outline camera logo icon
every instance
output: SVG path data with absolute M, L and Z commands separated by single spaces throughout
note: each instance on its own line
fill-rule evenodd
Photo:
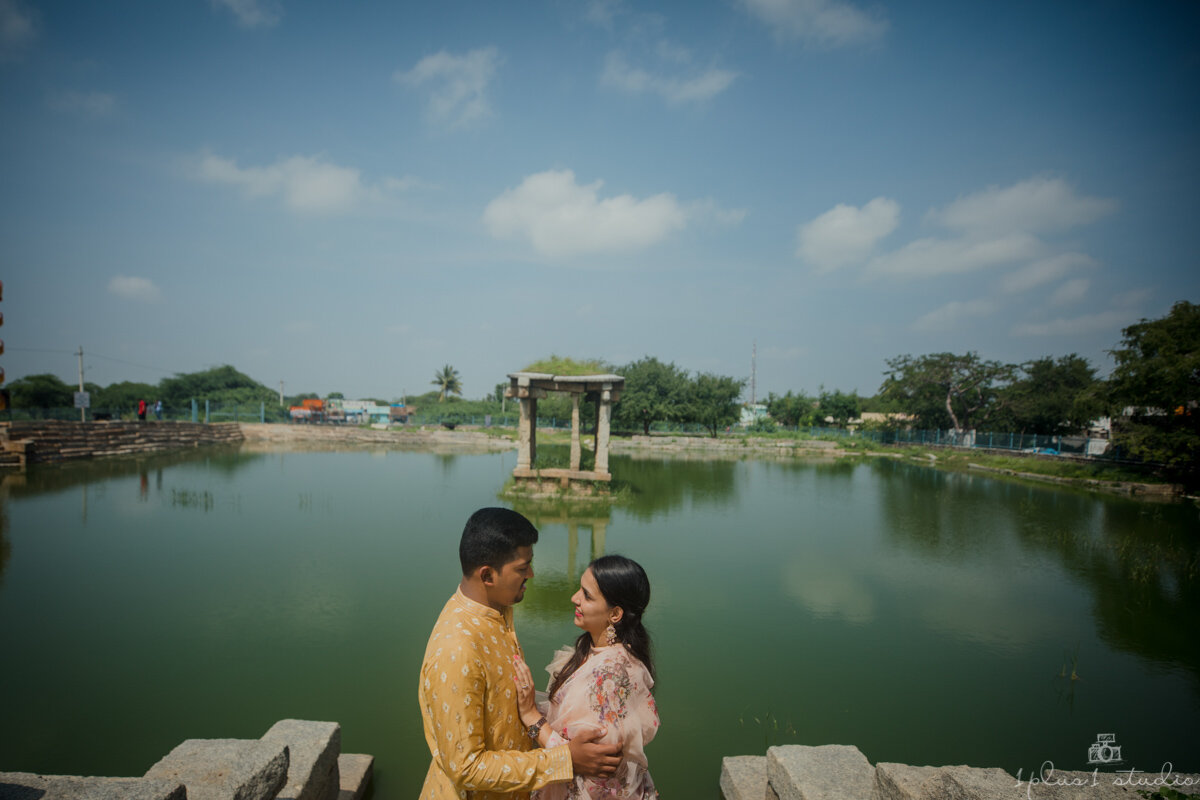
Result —
M 1097 735 L 1097 741 L 1089 745 L 1088 752 L 1088 764 L 1106 764 L 1121 763 L 1121 746 L 1115 743 L 1115 734 L 1103 733 Z

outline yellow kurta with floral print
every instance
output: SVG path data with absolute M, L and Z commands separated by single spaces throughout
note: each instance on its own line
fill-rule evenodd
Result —
M 512 608 L 501 612 L 468 599 L 459 589 L 445 605 L 433 629 L 422 664 L 419 693 L 425 737 L 433 758 L 420 796 L 421 800 L 448 800 L 452 798 L 483 800 L 514 800 L 528 797 L 528 792 L 554 782 L 572 780 L 573 772 L 568 746 L 540 749 L 527 737 L 519 715 L 512 673 L 512 655 L 522 655 L 512 624 Z

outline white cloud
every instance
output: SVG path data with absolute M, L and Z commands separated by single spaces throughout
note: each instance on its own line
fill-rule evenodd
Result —
M 1030 233 L 1060 231 L 1091 223 L 1116 210 L 1115 200 L 1079 195 L 1061 179 L 1032 178 L 1004 188 L 994 187 L 958 199 L 943 209 L 929 212 L 929 219 L 950 228 L 973 234 L 1002 234 L 1014 232 Z
M 896 201 L 883 197 L 876 197 L 861 208 L 840 204 L 810 221 L 798 227 L 796 255 L 811 265 L 819 272 L 828 272 L 849 264 L 861 262 L 869 256 L 879 241 L 894 231 L 898 224 L 900 208 Z
M 27 49 L 36 38 L 36 29 L 33 14 L 15 0 L 0 0 L 0 62 L 19 60 Z
M 87 92 L 69 91 L 55 94 L 50 97 L 48 103 L 51 108 L 64 113 L 77 114 L 92 117 L 101 117 L 109 114 L 116 108 L 116 99 L 112 94 L 97 92 Z
M 662 96 L 670 105 L 680 105 L 688 103 L 704 103 L 729 88 L 737 77 L 737 72 L 716 68 L 710 68 L 700 73 L 687 77 L 680 77 L 657 74 L 630 65 L 622 54 L 613 51 L 606 57 L 604 69 L 600 78 L 600 85 L 633 94 L 656 94 Z
M 655 244 L 687 224 L 687 215 L 672 194 L 664 193 L 639 200 L 627 194 L 601 199 L 598 195 L 602 180 L 586 185 L 577 185 L 574 173 L 568 170 L 552 171 L 527 176 L 517 188 L 507 190 L 489 203 L 484 214 L 484 221 L 492 235 L 498 238 L 525 238 L 541 254 L 551 257 L 566 257 L 594 253 L 636 250 Z
M 1016 336 L 1068 336 L 1118 330 L 1136 322 L 1136 314 L 1122 310 L 1112 310 L 1068 319 L 1062 318 L 1040 323 L 1022 323 L 1013 327 L 1012 334 Z
M 282 19 L 283 13 L 282 8 L 276 0 L 212 0 L 214 6 L 227 8 L 234 14 L 240 26 L 245 28 L 266 27 L 271 27 L 277 24 Z
M 1058 280 L 1076 269 L 1095 266 L 1095 261 L 1082 253 L 1069 252 L 1056 255 L 1029 263 L 1003 277 L 1000 282 L 1000 289 L 1007 293 L 1015 293 L 1029 290 L 1038 286 Z
M 1077 278 L 1064 282 L 1053 294 L 1050 299 L 1051 305 L 1060 306 L 1076 303 L 1084 297 L 1090 287 L 1090 280 L 1086 278 Z
M 460 56 L 443 51 L 423 58 L 411 70 L 394 72 L 393 80 L 405 85 L 415 87 L 430 86 L 427 108 L 428 119 L 435 124 L 453 128 L 464 127 L 488 117 L 491 110 L 485 93 L 502 61 L 497 48 L 493 46 L 472 51 Z
M 1018 233 L 998 238 L 979 241 L 966 239 L 946 240 L 931 238 L 916 240 L 895 251 L 872 259 L 866 268 L 869 274 L 890 276 L 900 278 L 924 278 L 967 273 L 1008 264 L 1035 257 L 1040 254 L 1043 246 L 1035 237 Z
M 888 27 L 887 21 L 879 14 L 864 11 L 853 4 L 842 0 L 742 0 L 742 4 L 748 12 L 770 26 L 779 39 L 801 40 L 810 45 L 822 47 L 834 47 L 873 42 L 882 38 Z
M 265 167 L 240 167 L 232 160 L 209 154 L 201 157 L 197 172 L 200 179 L 210 182 L 242 187 L 249 196 L 279 196 L 293 210 L 310 213 L 336 213 L 346 211 L 377 193 L 363 184 L 358 170 L 325 162 L 313 157 L 295 156 Z
M 993 301 L 986 299 L 965 301 L 952 301 L 941 307 L 924 315 L 914 322 L 913 329 L 921 331 L 939 331 L 952 329 L 961 322 L 994 313 L 998 307 Z
M 114 276 L 110 281 L 108 287 L 109 292 L 123 298 L 143 302 L 158 302 L 161 298 L 161 291 L 149 280 L 144 278 L 131 276 Z

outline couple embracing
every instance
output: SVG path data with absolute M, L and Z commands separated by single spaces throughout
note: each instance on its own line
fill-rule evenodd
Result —
M 650 640 L 641 620 L 651 595 L 647 575 L 638 563 L 615 554 L 593 560 L 581 577 L 579 590 L 572 596 L 575 624 L 583 631 L 573 646 L 560 649 L 547 669 L 551 676 L 546 701 L 538 705 L 533 680 L 513 627 L 513 606 L 523 599 L 526 581 L 533 577 L 533 548 L 539 533 L 523 515 L 504 508 L 484 508 L 472 514 L 463 531 L 459 551 L 463 579 L 435 622 L 422 663 L 419 692 L 425 737 L 433 757 L 420 797 L 424 800 L 447 798 L 523 798 L 555 800 L 562 798 L 657 798 L 643 749 L 657 731 L 659 721 L 651 689 L 654 684 Z

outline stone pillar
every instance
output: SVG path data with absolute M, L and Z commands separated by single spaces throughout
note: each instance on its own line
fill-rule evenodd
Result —
M 608 473 L 608 451 L 610 435 L 611 403 L 611 391 L 605 390 L 600 395 L 598 406 L 598 416 L 596 430 L 595 471 L 601 473 Z
M 523 469 L 532 468 L 532 448 L 530 404 L 534 402 L 529 398 L 519 398 L 518 448 L 517 467 Z
M 574 393 L 571 395 L 572 401 L 572 421 L 570 455 L 570 470 L 580 470 L 581 462 L 580 421 L 580 393 Z
M 537 436 L 537 413 L 538 401 L 537 397 L 531 397 L 528 402 L 529 404 L 529 417 L 530 421 L 529 434 L 529 453 L 530 467 L 534 468 L 536 464 Z

